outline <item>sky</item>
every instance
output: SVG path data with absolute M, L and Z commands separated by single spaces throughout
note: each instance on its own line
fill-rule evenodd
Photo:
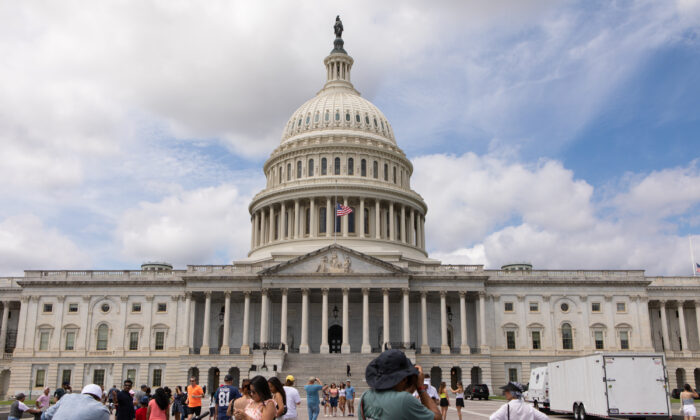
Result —
M 355 60 L 352 76 L 355 87 L 387 115 L 400 145 L 414 164 L 412 186 L 427 201 L 426 236 L 429 255 L 446 263 L 479 264 L 492 269 L 511 262 L 529 262 L 539 269 L 645 269 L 648 275 L 692 275 L 692 254 L 700 262 L 700 0 L 641 1 L 352 1 L 150 1 L 52 2 L 9 0 L 0 5 L 0 276 L 18 276 L 26 269 L 137 269 L 143 261 L 167 261 L 182 269 L 186 264 L 227 264 L 247 256 L 250 234 L 248 203 L 265 184 L 261 166 L 278 143 L 289 116 L 320 89 L 326 80 L 322 60 L 332 49 L 334 17 L 343 17 L 345 48 Z

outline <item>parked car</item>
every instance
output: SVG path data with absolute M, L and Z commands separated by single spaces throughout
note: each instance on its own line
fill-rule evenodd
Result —
M 480 400 L 485 399 L 483 400 L 488 400 L 489 396 L 489 390 L 487 384 L 469 384 L 465 390 L 465 398 L 468 398 L 472 400 L 476 398 Z

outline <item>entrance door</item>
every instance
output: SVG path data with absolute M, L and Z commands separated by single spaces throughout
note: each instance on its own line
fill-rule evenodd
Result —
M 329 328 L 328 332 L 329 346 L 329 353 L 341 353 L 342 337 L 342 327 L 339 325 L 334 325 Z

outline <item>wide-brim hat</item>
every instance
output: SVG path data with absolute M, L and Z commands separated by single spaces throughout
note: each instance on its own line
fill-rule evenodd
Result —
M 516 382 L 510 382 L 504 386 L 500 387 L 501 390 L 506 391 L 510 391 L 522 393 L 523 391 L 522 385 Z
M 393 388 L 406 377 L 412 375 L 418 375 L 418 371 L 404 353 L 396 349 L 391 349 L 385 351 L 369 363 L 366 369 L 365 375 L 367 384 L 372 388 L 376 390 L 384 390 Z

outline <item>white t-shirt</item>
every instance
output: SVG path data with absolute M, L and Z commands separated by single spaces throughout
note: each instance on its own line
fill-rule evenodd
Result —
M 490 420 L 548 420 L 548 416 L 535 409 L 533 406 L 525 402 L 521 399 L 515 399 L 517 400 L 512 400 L 502 406 L 490 416 Z M 508 416 L 508 412 L 510 412 L 510 416 Z
M 345 389 L 339 389 L 339 397 L 344 397 L 346 396 L 346 392 Z
M 284 390 L 286 394 L 286 402 L 287 412 L 283 418 L 297 418 L 297 407 L 301 402 L 300 396 L 298 391 L 294 387 L 284 386 Z
M 425 379 L 423 384 L 427 386 L 427 387 L 426 391 L 431 399 L 438 401 L 440 399 L 436 388 L 430 384 L 430 379 Z M 418 392 L 416 390 L 413 394 L 414 397 L 419 398 Z

